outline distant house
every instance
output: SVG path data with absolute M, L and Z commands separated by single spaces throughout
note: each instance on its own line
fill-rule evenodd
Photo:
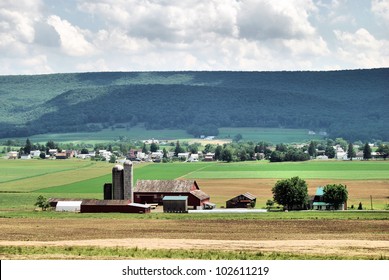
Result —
M 240 195 L 239 195 L 227 201 L 226 202 L 226 208 L 254 208 L 256 203 L 256 197 L 250 193 L 248 192 L 245 193 Z
M 215 157 L 215 153 L 209 153 L 211 152 L 207 153 L 204 157 L 204 161 L 214 161 Z
M 336 209 L 334 205 L 330 203 L 326 203 L 324 200 L 324 187 L 318 187 L 316 191 L 315 195 L 313 199 L 312 208 L 313 210 L 346 210 L 347 208 L 347 203 L 344 203 L 342 204 Z
M 31 159 L 31 155 L 29 154 L 22 154 L 20 157 L 20 159 L 25 160 L 30 160 Z
M 191 154 L 187 161 L 190 162 L 197 162 L 199 159 L 199 154 Z
M 48 153 L 49 153 L 50 156 L 56 156 L 56 155 L 58 152 L 58 150 L 56 149 L 49 149 Z
M 18 158 L 18 154 L 20 154 L 16 151 L 12 151 L 8 153 L 8 159 L 17 159 Z
M 178 155 L 178 159 L 179 158 L 185 161 L 187 161 L 189 157 L 189 153 L 187 152 L 183 153 L 178 153 L 177 157 Z
M 188 206 L 195 209 L 199 208 L 203 208 L 204 204 L 208 203 L 210 199 L 209 195 L 201 191 L 196 181 L 186 180 L 138 180 L 136 185 L 134 189 L 134 202 L 144 204 L 156 204 L 163 205 L 163 198 L 166 196 L 188 196 Z
M 55 158 L 58 159 L 67 159 L 67 155 L 66 152 L 64 152 L 58 153 L 60 152 L 56 153 L 56 154 Z
M 34 151 L 30 151 L 30 154 L 32 158 L 35 158 L 40 156 L 41 152 L 40 150 L 32 150 Z

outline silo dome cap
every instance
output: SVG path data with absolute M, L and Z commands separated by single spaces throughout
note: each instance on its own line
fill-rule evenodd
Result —
M 113 168 L 113 170 L 119 170 L 117 171 L 123 170 L 123 166 L 119 165 L 115 165 Z
M 124 165 L 132 165 L 132 162 L 130 160 L 126 160 L 124 163 Z

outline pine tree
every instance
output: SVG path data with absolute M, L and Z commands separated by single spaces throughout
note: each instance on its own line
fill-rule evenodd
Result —
M 348 148 L 347 155 L 350 160 L 352 160 L 352 158 L 356 156 L 356 154 L 352 143 L 349 143 Z
M 366 143 L 363 150 L 363 156 L 364 160 L 368 160 L 372 158 L 371 152 L 372 152 L 370 145 L 367 143 Z

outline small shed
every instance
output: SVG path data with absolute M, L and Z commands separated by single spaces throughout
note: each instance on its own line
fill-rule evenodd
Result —
M 248 192 L 245 193 L 240 195 L 239 195 L 227 201 L 226 202 L 226 208 L 254 208 L 256 204 L 256 197 L 250 193 Z
M 56 211 L 61 212 L 80 212 L 82 201 L 58 201 L 56 204 Z
M 187 213 L 188 211 L 188 196 L 165 196 L 163 199 L 163 211 L 166 213 Z

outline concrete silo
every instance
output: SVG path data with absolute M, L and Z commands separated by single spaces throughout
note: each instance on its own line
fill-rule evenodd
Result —
M 132 202 L 134 202 L 133 189 L 133 165 L 131 161 L 127 160 L 124 163 L 123 179 L 124 189 L 124 199 L 128 199 Z
M 112 191 L 113 193 L 112 198 L 115 200 L 120 200 L 124 199 L 124 186 L 123 177 L 124 179 L 123 172 L 123 166 L 119 165 L 115 165 L 112 170 Z

